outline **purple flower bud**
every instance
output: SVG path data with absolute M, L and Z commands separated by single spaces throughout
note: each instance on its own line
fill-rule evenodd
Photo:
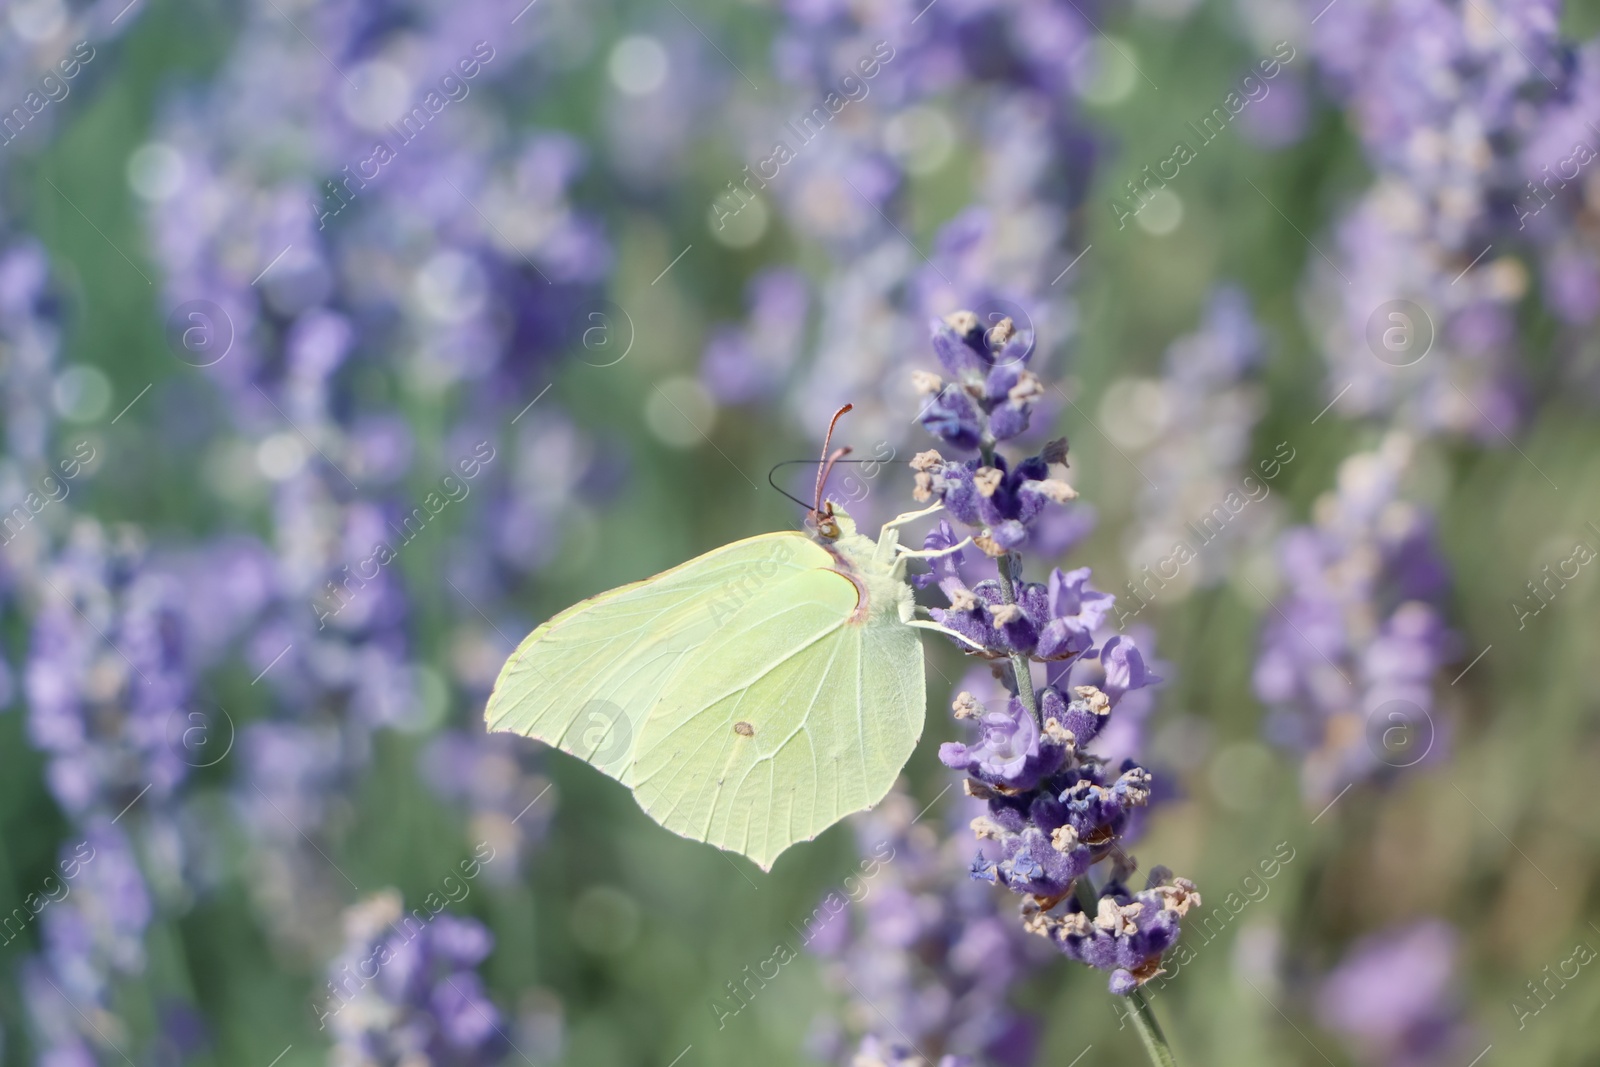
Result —
M 937 490 L 950 515 L 962 524 L 975 527 L 984 524 L 979 512 L 979 494 L 974 479 L 976 460 L 967 463 L 947 465 L 943 473 L 943 485 Z
M 1001 604 L 990 608 L 991 621 L 999 638 L 996 647 L 1008 652 L 1028 654 L 1033 651 L 1038 639 L 1038 630 L 1022 606 Z
M 1040 691 L 1041 713 L 1048 718 L 1053 717 L 1067 730 L 1072 733 L 1079 748 L 1086 746 L 1096 737 L 1110 717 L 1110 704 L 1103 693 L 1090 687 L 1080 687 L 1069 701 L 1054 685 Z
M 479 922 L 418 907 L 406 914 L 399 895 L 390 889 L 345 909 L 346 943 L 329 967 L 329 997 L 323 1021 L 335 1038 L 336 1054 L 365 1062 L 407 1062 L 412 1060 L 486 1067 L 501 1060 L 506 1049 L 501 1016 L 473 968 L 485 958 L 493 946 L 492 935 Z
M 928 432 L 959 449 L 969 451 L 979 448 L 983 433 L 982 413 L 973 398 L 957 385 L 945 385 L 927 405 L 920 417 L 920 422 Z
M 972 879 L 994 883 L 998 883 L 997 864 L 993 861 L 987 860 L 980 851 L 968 868 Z
M 1006 401 L 1011 390 L 1018 384 L 1023 368 L 1020 363 L 1010 362 L 993 367 L 985 377 L 983 389 L 985 406 L 991 410 Z
M 1031 412 L 1031 407 L 1021 404 L 1006 403 L 998 406 L 990 413 L 989 426 L 991 436 L 997 441 L 1007 440 L 1020 435 L 1028 429 Z
M 936 320 L 931 324 L 931 337 L 934 350 L 941 364 L 947 373 L 959 380 L 975 377 L 980 378 L 990 370 L 990 361 L 982 345 L 982 333 L 974 316 L 969 332 L 959 333 L 947 322 Z

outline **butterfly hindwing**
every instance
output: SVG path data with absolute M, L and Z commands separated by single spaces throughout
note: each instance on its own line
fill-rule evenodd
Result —
M 666 681 L 656 711 L 645 724 L 634 767 L 624 776 L 642 807 L 663 825 L 680 834 L 743 853 L 765 869 L 790 845 L 813 837 L 849 813 L 873 806 L 887 793 L 920 736 L 925 700 L 921 654 L 915 631 L 882 618 L 858 617 L 858 586 L 833 569 L 817 569 L 789 577 L 739 611 Z

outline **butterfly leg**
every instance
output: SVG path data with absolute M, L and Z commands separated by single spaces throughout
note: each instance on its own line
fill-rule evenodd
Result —
M 879 563 L 887 564 L 898 558 L 897 553 L 900 548 L 897 527 L 938 512 L 943 506 L 942 502 L 928 508 L 913 512 L 903 513 L 883 524 L 876 545 L 874 557 Z
M 987 658 L 994 658 L 994 654 L 983 646 L 974 642 L 969 638 L 934 621 L 912 617 L 914 618 L 903 620 L 907 626 L 936 632 L 953 639 L 977 652 L 985 653 Z
M 915 559 L 920 560 L 931 560 L 955 554 L 973 543 L 972 537 L 968 536 L 958 543 L 943 549 L 914 550 L 898 544 L 897 538 L 891 531 L 880 544 L 880 552 L 883 545 L 890 543 L 890 538 L 895 538 L 891 550 L 893 557 L 893 574 L 897 580 L 904 580 L 908 561 Z
M 968 546 L 973 544 L 973 538 L 969 536 L 958 543 L 943 549 L 919 550 L 913 550 L 900 545 L 897 560 L 921 559 L 926 560 L 938 558 L 956 553 Z
M 944 506 L 942 502 L 928 508 L 899 515 L 884 524 L 882 530 L 886 531 L 900 526 L 935 513 Z

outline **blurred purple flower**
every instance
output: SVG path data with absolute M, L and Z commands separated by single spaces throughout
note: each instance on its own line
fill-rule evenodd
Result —
M 919 804 L 897 788 L 877 808 L 853 820 L 862 861 L 836 900 L 825 898 L 806 930 L 808 950 L 823 958 L 825 979 L 851 1002 L 845 1020 L 860 1020 L 868 1032 L 852 1054 L 833 1020 L 819 1021 L 816 1045 L 821 1057 L 848 1065 L 981 1062 L 1003 1067 L 1030 1067 L 1039 1025 L 1007 1004 L 1011 990 L 1044 956 L 1029 953 L 1035 943 L 1001 912 L 996 898 L 968 878 L 959 840 L 917 817 Z M 951 811 L 956 817 L 973 805 L 969 800 Z
M 1402 435 L 1391 435 L 1377 451 L 1348 457 L 1340 469 L 1337 488 L 1314 507 L 1315 525 L 1288 530 L 1280 539 L 1279 565 L 1287 590 L 1263 627 L 1253 681 L 1257 695 L 1269 708 L 1267 735 L 1277 743 L 1303 755 L 1302 781 L 1308 802 L 1320 806 L 1353 781 L 1445 754 L 1442 722 L 1434 718 L 1436 675 L 1457 653 L 1457 640 L 1445 624 L 1443 612 L 1449 573 L 1435 543 L 1429 518 L 1400 495 L 1400 483 L 1413 447 Z M 1387 751 L 1391 711 L 1411 747 L 1404 751 Z
M 1325 977 L 1316 998 L 1317 1017 L 1322 1026 L 1345 1037 L 1365 1062 L 1393 1067 L 1426 1067 L 1446 1062 L 1462 1051 L 1467 1029 L 1457 984 L 1460 937 L 1450 925 L 1435 918 L 1368 936 L 1352 946 L 1338 966 Z
M 344 912 L 345 943 L 329 967 L 328 997 L 320 1016 L 321 1026 L 333 1033 L 335 1059 L 381 1067 L 402 1067 L 421 1060 L 444 1067 L 484 1067 L 501 1062 L 512 1049 L 502 1033 L 505 1023 L 475 970 L 494 948 L 492 934 L 476 920 L 418 910 L 406 914 L 398 893 L 390 890 L 369 896 Z

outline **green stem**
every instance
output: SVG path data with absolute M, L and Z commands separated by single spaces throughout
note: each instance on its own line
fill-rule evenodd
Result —
M 1032 684 L 1031 669 L 1027 656 L 1020 653 L 1011 653 L 1010 658 L 1016 682 L 1019 699 L 1035 720 L 1042 725 L 1042 720 L 1037 706 Z M 1010 605 L 1016 605 L 1014 568 L 1016 563 L 1015 553 L 1007 552 L 997 565 L 1003 603 Z M 995 452 L 993 440 L 986 432 L 980 444 L 981 463 L 987 467 L 993 465 Z
M 1030 664 L 1026 654 L 1014 652 L 1010 654 L 1019 698 L 1036 722 L 1041 721 L 1033 689 Z M 1014 574 L 1015 555 L 1008 552 L 999 563 L 998 571 L 1003 604 L 1016 605 Z
M 1176 1067 L 1176 1061 L 1142 987 L 1129 995 L 1134 1005 L 1133 1019 L 1137 1030 L 1154 1067 Z
M 1132 1002 L 1133 1010 L 1125 1014 L 1131 1018 L 1154 1067 L 1176 1067 L 1176 1061 L 1147 997 L 1142 987 L 1135 990 L 1126 998 Z M 1076 880 L 1074 887 L 1079 904 L 1092 919 L 1096 913 L 1098 899 L 1089 878 L 1086 874 Z

